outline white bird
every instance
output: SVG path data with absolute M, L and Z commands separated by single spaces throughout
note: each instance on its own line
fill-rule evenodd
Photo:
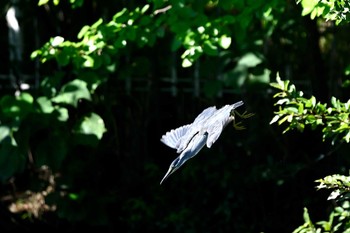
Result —
M 209 149 L 216 142 L 225 127 L 234 120 L 234 114 L 231 114 L 233 110 L 243 105 L 243 100 L 230 105 L 226 105 L 219 109 L 214 106 L 208 108 L 202 111 L 195 119 L 193 123 L 185 125 L 175 129 L 173 129 L 161 137 L 161 142 L 170 147 L 177 150 L 180 155 L 173 161 L 164 177 L 161 181 L 160 184 L 179 168 L 188 160 L 196 155 L 206 144 Z

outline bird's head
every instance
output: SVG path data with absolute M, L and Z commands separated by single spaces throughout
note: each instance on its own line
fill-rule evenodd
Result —
M 177 158 L 171 163 L 169 168 L 167 172 L 163 178 L 160 183 L 161 184 L 172 174 L 181 167 L 184 163 L 183 159 L 182 161 L 179 157 Z

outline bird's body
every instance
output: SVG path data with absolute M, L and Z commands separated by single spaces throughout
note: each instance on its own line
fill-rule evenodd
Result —
M 167 132 L 166 134 L 162 136 L 161 141 L 168 146 L 176 150 L 180 154 L 171 164 L 168 171 L 160 183 L 160 184 L 187 161 L 189 159 L 195 156 L 206 144 L 209 149 L 213 145 L 220 135 L 227 124 L 234 120 L 234 116 L 230 112 L 238 107 L 243 105 L 243 100 L 236 103 L 231 105 L 226 105 L 219 109 L 214 106 L 206 109 L 196 117 L 193 123 L 185 125 Z

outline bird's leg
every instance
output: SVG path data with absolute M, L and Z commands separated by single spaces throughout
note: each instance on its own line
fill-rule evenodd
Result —
M 234 128 L 237 130 L 242 130 L 246 129 L 242 124 L 242 122 L 237 122 L 237 124 L 235 120 L 234 119 L 233 124 Z
M 235 110 L 233 110 L 233 113 L 232 112 L 231 110 L 231 114 L 233 114 L 233 115 L 236 114 L 240 117 L 240 118 L 245 119 L 249 118 L 255 115 L 254 113 L 249 113 L 246 111 L 242 114 L 241 114 Z
M 254 113 L 249 113 L 246 111 L 242 114 L 241 114 L 235 110 L 233 109 L 230 114 L 232 117 L 233 115 L 234 120 L 233 121 L 233 125 L 236 130 L 242 130 L 246 129 L 242 124 L 242 122 L 237 122 L 236 124 L 236 119 L 235 115 L 237 114 L 240 118 L 245 119 L 249 118 L 255 115 Z

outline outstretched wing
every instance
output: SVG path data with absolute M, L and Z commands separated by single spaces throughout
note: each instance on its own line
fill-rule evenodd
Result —
M 183 151 L 188 145 L 192 138 L 199 132 L 204 130 L 200 130 L 205 126 L 205 123 L 209 117 L 210 118 L 213 114 L 214 115 L 217 110 L 215 106 L 211 106 L 213 107 L 209 107 L 202 111 L 195 119 L 191 126 L 183 136 L 177 143 L 176 147 L 177 149 L 177 153 L 179 153 Z
M 217 111 L 217 108 L 214 106 L 210 107 L 209 107 L 202 111 L 195 119 L 193 123 L 194 124 L 200 124 L 211 116 Z
M 182 126 L 178 128 L 174 129 L 173 129 L 162 136 L 161 141 L 162 142 L 166 145 L 174 149 L 177 149 L 179 140 L 185 135 L 189 128 L 190 128 L 191 124 L 187 124 L 189 125 Z
M 221 121 L 216 121 L 207 128 L 208 138 L 206 144 L 208 148 L 212 148 L 210 147 L 214 144 L 221 134 L 223 130 L 224 126 Z

